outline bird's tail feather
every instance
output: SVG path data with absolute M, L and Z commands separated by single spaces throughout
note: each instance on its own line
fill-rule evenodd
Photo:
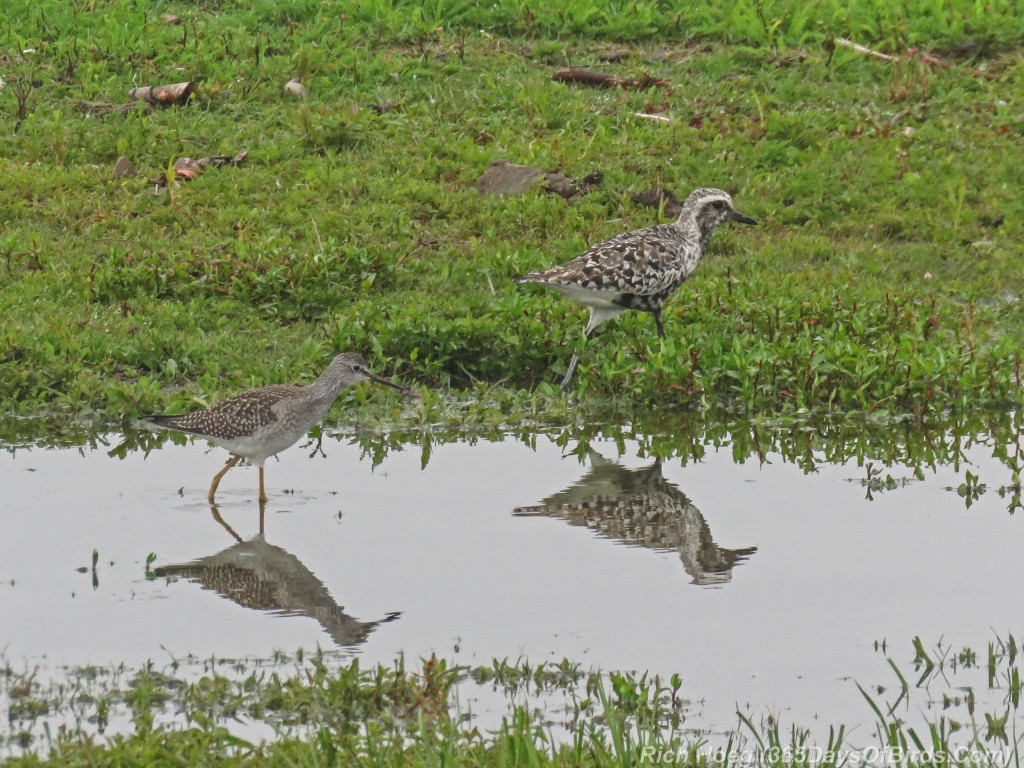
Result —
M 180 415 L 156 414 L 158 415 L 150 415 L 143 417 L 143 421 L 150 423 L 156 426 L 175 429 L 182 429 L 179 423 Z

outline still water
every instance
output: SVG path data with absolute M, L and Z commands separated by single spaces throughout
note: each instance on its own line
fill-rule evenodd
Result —
M 764 440 L 764 426 L 737 435 L 685 437 L 608 428 L 581 442 L 570 433 L 463 435 L 429 438 L 326 436 L 320 452 L 298 446 L 267 463 L 268 504 L 260 515 L 255 468 L 237 468 L 225 475 L 212 510 L 205 491 L 227 454 L 200 441 L 133 450 L 121 434 L 107 434 L 64 448 L 27 440 L 0 453 L 0 650 L 12 669 L 39 669 L 51 679 L 77 665 L 162 664 L 186 657 L 268 658 L 277 651 L 334 647 L 372 664 L 437 655 L 472 666 L 495 659 L 576 660 L 586 668 L 680 673 L 693 724 L 712 731 L 734 727 L 736 709 L 804 725 L 836 723 L 873 730 L 874 717 L 855 685 L 890 687 L 897 683 L 886 656 L 911 669 L 915 636 L 929 649 L 975 649 L 983 663 L 988 643 L 1020 636 L 1019 585 L 1024 579 L 1024 514 L 1014 514 L 1020 429 L 992 435 L 944 429 L 858 445 L 843 436 L 818 442 L 810 429 Z M 968 681 L 983 704 L 1001 713 L 1006 692 L 990 688 L 981 673 Z M 934 709 L 943 691 L 925 691 L 911 705 L 920 713 Z M 956 678 L 942 685 L 955 692 L 964 685 Z

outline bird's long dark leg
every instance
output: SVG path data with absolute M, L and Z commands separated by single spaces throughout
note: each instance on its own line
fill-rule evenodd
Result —
M 574 350 L 574 352 L 569 364 L 567 372 L 561 383 L 560 387 L 563 392 L 568 391 L 571 380 L 573 377 L 578 361 L 578 352 Z
M 567 392 L 572 379 L 578 362 L 579 355 L 578 350 L 574 350 L 567 372 L 561 383 L 560 387 L 563 392 Z M 585 334 L 585 340 L 589 341 L 592 337 L 595 329 L 592 329 Z
M 655 322 L 657 331 L 657 335 L 661 338 L 665 338 L 666 336 L 663 325 L 662 317 L 662 313 L 660 309 L 658 309 L 651 312 Z
M 222 477 L 233 467 L 239 462 L 241 457 L 237 456 L 232 456 L 226 463 L 223 469 L 214 477 L 209 490 L 208 501 L 213 505 L 216 490 Z
M 325 453 L 322 448 L 323 432 L 321 431 L 317 437 L 316 445 L 314 449 L 310 454 L 309 458 L 312 459 L 319 453 L 323 458 L 327 458 Z
M 260 465 L 259 470 L 259 500 L 261 504 L 265 504 L 267 502 L 268 498 L 265 491 L 264 482 L 264 467 Z

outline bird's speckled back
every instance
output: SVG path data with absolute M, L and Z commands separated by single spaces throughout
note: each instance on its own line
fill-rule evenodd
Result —
M 516 281 L 561 285 L 575 285 L 588 290 L 617 292 L 651 299 L 658 305 L 693 273 L 703 256 L 708 241 L 714 229 L 728 218 L 733 209 L 731 198 L 725 191 L 701 187 L 690 194 L 675 222 L 656 225 L 618 234 L 591 247 L 576 259 L 554 268 L 520 277 Z

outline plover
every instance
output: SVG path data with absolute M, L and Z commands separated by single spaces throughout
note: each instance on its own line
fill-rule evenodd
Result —
M 659 337 L 665 337 L 662 319 L 662 307 L 665 301 L 695 270 L 716 227 L 726 221 L 756 224 L 754 219 L 735 210 L 730 195 L 720 189 L 700 188 L 690 194 L 675 222 L 656 225 L 620 234 L 591 247 L 576 259 L 545 271 L 527 274 L 514 278 L 516 282 L 542 284 L 588 306 L 591 313 L 584 333 L 588 340 L 599 325 L 630 309 L 646 312 L 653 316 Z M 575 350 L 561 386 L 564 391 L 568 388 L 579 360 Z
M 342 390 L 352 384 L 365 380 L 381 383 L 407 393 L 402 386 L 370 371 L 363 357 L 354 353 L 343 353 L 336 356 L 325 371 L 310 385 L 271 385 L 249 390 L 204 409 L 180 415 L 151 415 L 145 420 L 156 425 L 198 435 L 234 454 L 212 480 L 207 499 L 212 503 L 220 480 L 242 457 L 259 466 L 259 501 L 267 501 L 264 485 L 264 463 L 266 459 L 292 446 L 322 419 Z

